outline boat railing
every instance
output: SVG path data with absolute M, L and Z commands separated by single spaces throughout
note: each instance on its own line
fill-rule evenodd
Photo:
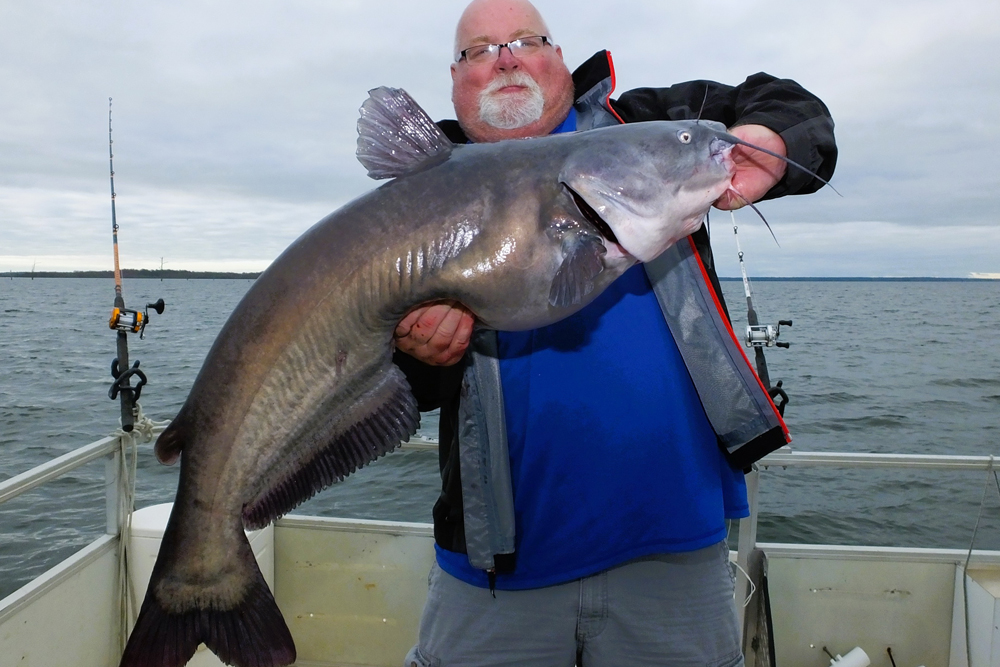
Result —
M 736 580 L 736 599 L 747 599 L 752 583 L 760 574 L 751 572 L 751 559 L 757 546 L 757 531 L 759 515 L 759 491 L 760 471 L 772 468 L 826 468 L 927 470 L 942 471 L 993 471 L 996 462 L 994 456 L 901 454 L 887 453 L 809 452 L 793 450 L 790 446 L 785 446 L 768 455 L 753 465 L 745 477 L 750 514 L 747 518 L 740 520 L 736 564 L 747 577 Z M 740 606 L 739 613 L 742 628 L 745 612 L 745 606 Z
M 107 520 L 106 525 L 106 533 L 116 535 L 119 527 L 118 515 L 120 484 L 120 461 L 122 445 L 120 436 L 109 436 L 74 450 L 8 479 L 0 483 L 0 505 L 39 486 L 62 476 L 84 465 L 101 458 L 105 458 L 105 483 Z M 161 427 L 154 430 L 154 436 L 163 431 Z
M 740 521 L 739 550 L 745 555 L 756 547 L 756 532 L 759 509 L 759 471 L 771 468 L 811 468 L 832 467 L 862 469 L 886 469 L 974 471 L 992 471 L 998 462 L 995 456 L 901 454 L 885 453 L 809 452 L 796 451 L 787 446 L 773 452 L 754 464 L 746 479 L 750 516 Z
M 984 471 L 992 471 L 996 462 L 994 456 L 930 455 L 795 451 L 785 446 L 756 463 L 746 477 L 750 515 L 739 523 L 737 563 L 745 572 L 749 570 L 748 558 L 757 546 L 757 527 L 759 512 L 759 472 L 773 467 L 784 468 L 813 468 L 820 467 Z M 116 536 L 122 523 L 119 515 L 123 490 L 122 469 L 123 444 L 121 435 L 112 435 L 72 451 L 0 483 L 0 505 L 9 500 L 98 459 L 105 458 L 106 532 L 111 539 Z M 416 437 L 404 444 L 401 449 L 416 450 L 434 450 L 438 446 L 436 440 Z M 744 578 L 738 584 L 737 595 L 746 594 L 748 583 Z M 152 435 L 157 437 L 166 425 L 162 423 L 153 428 Z
M 106 533 L 113 535 L 117 534 L 119 525 L 118 509 L 120 505 L 122 444 L 120 435 L 112 435 L 71 451 L 47 462 L 0 482 L 0 505 L 39 486 L 56 479 L 78 468 L 101 458 L 105 458 L 105 473 L 104 478 L 106 502 Z M 437 441 L 432 439 L 416 437 L 403 445 L 403 449 L 428 450 L 437 448 Z M 154 439 L 164 430 L 168 422 L 152 426 L 152 435 Z
M 821 467 L 985 471 L 992 470 L 998 461 L 992 456 L 888 454 L 883 453 L 805 452 L 783 447 L 757 462 L 746 477 L 751 516 L 741 521 L 739 543 L 752 549 L 756 544 L 756 528 L 759 494 L 759 472 L 773 467 L 788 468 Z M 105 458 L 106 524 L 108 534 L 117 534 L 119 524 L 118 509 L 120 505 L 122 444 L 120 435 L 112 435 L 89 444 L 0 482 L 0 505 L 7 501 L 98 459 Z M 401 446 L 405 450 L 435 450 L 439 444 L 432 438 L 413 437 Z M 164 430 L 166 424 L 159 424 L 151 431 L 154 438 Z

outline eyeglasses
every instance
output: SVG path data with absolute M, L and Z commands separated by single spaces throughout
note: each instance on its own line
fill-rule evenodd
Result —
M 529 56 L 537 52 L 546 44 L 551 44 L 551 40 L 545 36 L 530 36 L 520 38 L 504 44 L 482 44 L 473 46 L 460 52 L 456 62 L 460 61 L 464 58 L 467 62 L 474 65 L 490 63 L 497 59 L 502 48 L 507 47 L 512 55 L 516 57 Z

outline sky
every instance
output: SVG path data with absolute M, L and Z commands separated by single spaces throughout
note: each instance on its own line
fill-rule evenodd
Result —
M 455 26 L 465 1 L 180 0 L 164 3 L 79 0 L 0 0 L 0 271 L 110 269 L 112 265 L 108 149 L 108 97 L 113 97 L 116 207 L 123 267 L 260 271 L 315 221 L 375 186 L 354 156 L 358 108 L 374 86 L 404 87 L 434 118 L 452 117 L 449 74 Z M 618 91 L 704 78 L 735 85 L 759 70 L 797 81 L 825 101 L 835 120 L 840 157 L 833 183 L 842 196 L 829 189 L 761 204 L 778 243 L 751 212 L 739 211 L 735 217 L 749 273 L 761 276 L 1000 276 L 1000 171 L 993 164 L 1000 149 L 1000 7 L 996 0 L 903 1 L 812 3 L 790 0 L 622 0 L 599 4 L 540 0 L 538 5 L 571 70 L 601 48 L 612 50 Z M 730 215 L 712 215 L 713 246 L 722 276 L 739 275 Z

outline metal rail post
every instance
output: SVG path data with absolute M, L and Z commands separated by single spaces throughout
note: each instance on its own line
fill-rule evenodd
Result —
M 741 635 L 741 643 L 743 639 L 747 596 L 750 589 L 748 576 L 743 573 L 750 573 L 749 559 L 752 552 L 756 547 L 758 508 L 759 471 L 755 463 L 750 471 L 745 477 L 750 516 L 739 521 L 738 549 L 736 562 L 742 572 L 736 572 L 736 581 L 735 592 L 739 624 Z
M 106 533 L 112 535 L 119 535 L 121 522 L 120 511 L 121 506 L 120 497 L 120 489 L 122 464 L 121 457 L 121 435 L 117 439 L 118 447 L 105 458 L 105 485 L 106 507 Z

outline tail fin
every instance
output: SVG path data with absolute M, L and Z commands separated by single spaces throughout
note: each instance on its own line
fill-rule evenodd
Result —
M 241 667 L 279 667 L 292 664 L 296 657 L 294 642 L 274 599 L 253 557 L 248 542 L 233 556 L 238 559 L 246 552 L 250 553 L 248 566 L 253 568 L 253 576 L 241 600 L 231 609 L 195 608 L 179 613 L 168 612 L 158 601 L 155 593 L 159 567 L 155 569 L 138 617 L 121 660 L 120 667 L 183 667 L 192 657 L 201 643 L 205 643 L 224 663 Z

